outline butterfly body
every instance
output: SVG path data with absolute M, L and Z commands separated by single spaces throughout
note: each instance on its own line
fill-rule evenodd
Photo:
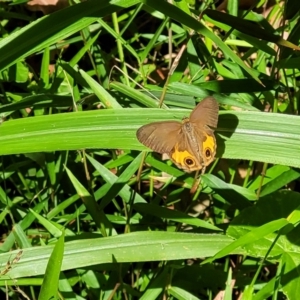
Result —
M 174 121 L 169 121 L 155 122 L 142 126 L 137 132 L 137 137 L 140 142 L 146 146 L 159 153 L 167 153 L 172 161 L 180 168 L 187 172 L 191 172 L 197 170 L 204 170 L 207 165 L 213 161 L 216 151 L 216 142 L 214 134 L 214 131 L 217 126 L 218 118 L 218 102 L 212 97 L 207 97 L 199 103 L 191 113 L 189 118 L 184 118 L 182 122 Z

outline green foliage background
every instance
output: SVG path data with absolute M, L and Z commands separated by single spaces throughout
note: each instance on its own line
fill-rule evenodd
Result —
M 0 219 L 2 238 L 0 249 L 0 284 L 2 297 L 36 299 L 213 299 L 222 292 L 225 299 L 297 299 L 299 293 L 299 204 L 300 131 L 299 106 L 299 1 L 256 1 L 246 10 L 235 0 L 228 0 L 226 13 L 217 9 L 218 3 L 208 2 L 145 0 L 87 0 L 46 15 L 27 10 L 24 1 L 4 2 L 1 9 L 0 72 L 0 155 Z M 157 154 L 152 153 L 137 141 L 135 132 L 141 125 L 160 120 L 181 120 L 201 99 L 212 94 L 220 104 L 219 124 L 216 133 L 218 147 L 217 160 L 207 169 L 195 194 L 190 194 L 195 174 L 186 174 Z M 163 99 L 162 109 L 158 103 Z

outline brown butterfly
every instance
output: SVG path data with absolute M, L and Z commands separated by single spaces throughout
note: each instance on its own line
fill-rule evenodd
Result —
M 214 159 L 216 152 L 216 140 L 214 134 L 218 121 L 218 113 L 219 109 L 217 101 L 212 97 L 205 97 L 194 109 L 191 113 L 189 118 L 183 118 L 182 122 L 174 121 L 168 121 L 154 122 L 143 126 L 139 128 L 136 134 L 139 141 L 146 146 L 158 153 L 167 153 L 172 161 L 180 168 L 187 172 L 191 172 L 197 170 L 202 170 L 203 174 L 205 169 Z

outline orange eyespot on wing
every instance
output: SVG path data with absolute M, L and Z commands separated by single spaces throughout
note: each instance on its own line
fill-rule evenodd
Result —
M 188 151 L 187 150 L 179 151 L 178 143 L 177 143 L 174 148 L 174 149 L 169 155 L 172 161 L 180 168 L 187 172 L 191 172 L 196 170 L 200 170 L 202 167 L 197 161 L 195 157 Z
M 212 160 L 213 160 L 215 154 L 216 148 L 216 142 L 215 137 L 211 135 L 205 134 L 205 136 L 202 144 L 203 154 L 204 160 L 208 163 Z

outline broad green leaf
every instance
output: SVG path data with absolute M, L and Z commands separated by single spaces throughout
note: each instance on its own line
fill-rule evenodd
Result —
M 139 109 L 122 109 L 120 110 L 104 110 L 52 115 L 21 119 L 4 122 L 0 127 L 0 155 L 47 151 L 89 149 L 116 149 L 145 150 L 147 149 L 136 140 L 136 131 L 140 126 L 154 121 L 173 120 L 179 121 L 191 111 L 183 110 Z M 291 166 L 300 167 L 300 158 L 299 154 L 300 144 L 300 134 L 298 130 L 300 123 L 300 118 L 296 116 L 271 113 L 249 112 L 221 111 L 219 118 L 218 127 L 216 131 L 217 145 L 217 157 L 251 160 Z M 290 154 L 286 155 L 287 146 Z
M 138 232 L 103 238 L 79 239 L 65 243 L 65 249 L 62 270 L 67 270 L 105 263 L 138 262 L 166 260 L 195 258 L 196 257 L 208 257 L 213 255 L 218 251 L 227 245 L 233 240 L 223 235 L 215 234 L 200 234 L 165 232 L 142 232 Z M 5 285 L 5 281 L 11 278 L 15 279 L 26 276 L 34 276 L 45 273 L 47 263 L 49 257 L 53 250 L 53 246 L 42 246 L 25 249 L 21 258 L 8 273 L 0 278 L 0 284 Z M 16 255 L 19 251 L 14 251 L 9 253 L 0 254 L 0 265 L 5 265 L 11 255 Z

